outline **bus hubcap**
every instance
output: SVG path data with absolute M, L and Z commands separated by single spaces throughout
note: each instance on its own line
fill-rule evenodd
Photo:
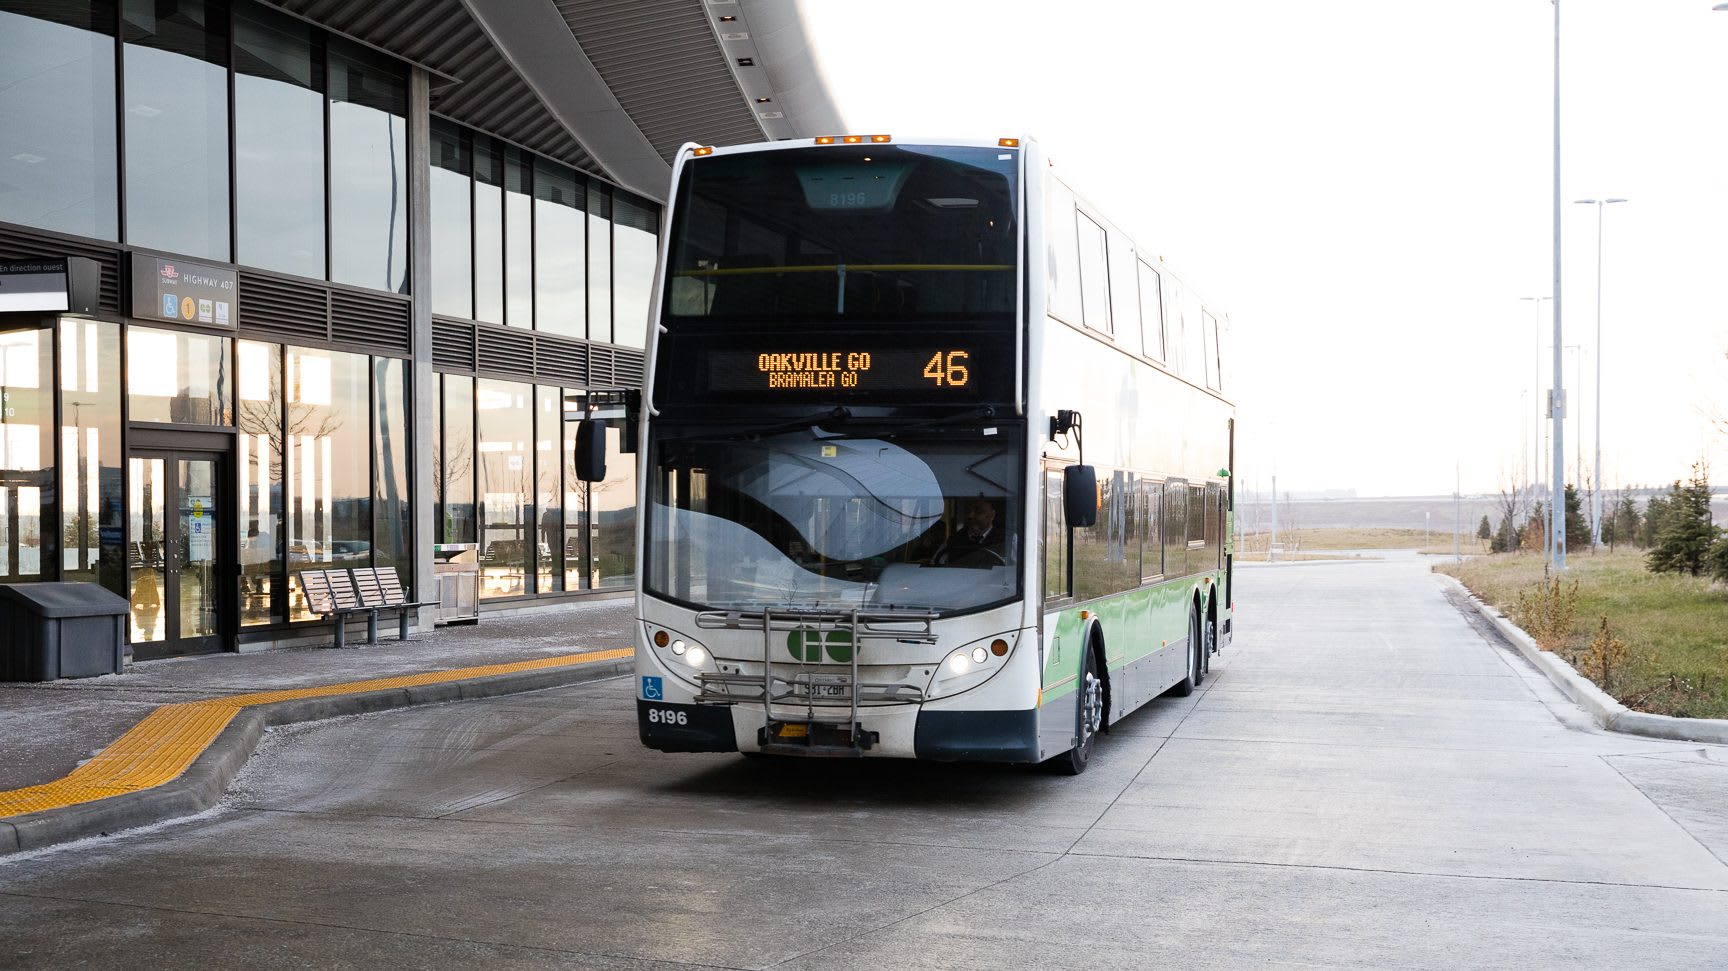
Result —
M 1101 726 L 1102 710 L 1102 682 L 1088 671 L 1083 692 L 1082 731 L 1083 742 L 1096 733 Z

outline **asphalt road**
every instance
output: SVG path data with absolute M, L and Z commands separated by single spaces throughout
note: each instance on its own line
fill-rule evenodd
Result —
M 1158 701 L 1110 733 L 1085 776 L 1069 779 L 1023 769 L 884 762 L 790 762 L 650 753 L 637 745 L 629 680 L 338 720 L 274 732 L 221 810 L 159 829 L 0 862 L 0 967 L 1010 968 L 1297 967 L 1728 968 L 1728 749 L 1596 733 L 1537 673 L 1472 627 L 1417 559 L 1250 568 L 1241 575 L 1241 633 L 1200 695 Z

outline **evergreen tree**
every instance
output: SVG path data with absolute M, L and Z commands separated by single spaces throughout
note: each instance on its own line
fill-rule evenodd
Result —
M 1579 552 L 1589 549 L 1591 545 L 1590 526 L 1582 511 L 1581 498 L 1575 486 L 1567 485 L 1564 492 L 1564 527 L 1565 545 L 1568 552 Z
M 1484 514 L 1481 519 L 1476 532 L 1477 538 L 1485 544 L 1489 543 L 1493 536 L 1493 530 L 1488 516 Z
M 1613 510 L 1611 508 L 1604 513 L 1601 527 L 1600 540 L 1609 546 L 1610 552 L 1614 551 L 1616 542 L 1615 523 L 1615 518 L 1612 514 Z
M 1646 550 L 1655 546 L 1657 535 L 1660 531 L 1663 519 L 1669 506 L 1669 498 L 1654 494 L 1647 500 L 1639 534 L 1639 545 Z M 1679 483 L 1675 482 L 1670 488 L 1670 496 L 1678 489 Z
M 1534 552 L 1542 551 L 1546 548 L 1547 525 L 1547 515 L 1544 503 L 1538 501 L 1534 505 L 1531 515 L 1526 521 L 1520 537 L 1520 548 Z
M 1706 569 L 1711 578 L 1721 583 L 1728 584 L 1728 533 L 1724 533 L 1706 553 Z
M 1490 546 L 1490 553 L 1502 553 L 1517 552 L 1520 542 L 1520 533 L 1514 525 L 1510 515 L 1503 515 L 1499 528 L 1494 534 Z
M 1614 534 L 1620 541 L 1636 544 L 1640 540 L 1642 523 L 1635 501 L 1628 490 L 1622 490 L 1611 519 Z
M 1686 573 L 1697 577 L 1705 571 L 1707 555 L 1718 540 L 1721 531 L 1713 524 L 1710 506 L 1711 495 L 1707 470 L 1701 462 L 1693 466 L 1693 477 L 1683 486 L 1678 480 L 1671 486 L 1654 547 L 1648 555 L 1647 561 L 1650 571 Z

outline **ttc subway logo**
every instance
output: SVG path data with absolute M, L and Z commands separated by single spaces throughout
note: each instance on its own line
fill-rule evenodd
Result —
M 656 676 L 642 676 L 642 692 L 644 700 L 655 701 L 663 700 L 663 678 Z

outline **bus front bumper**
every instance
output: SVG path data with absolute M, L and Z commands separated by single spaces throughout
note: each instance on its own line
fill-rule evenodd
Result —
M 637 699 L 639 736 L 646 747 L 667 752 L 705 752 L 764 751 L 780 754 L 816 756 L 842 754 L 949 761 L 1019 763 L 1039 762 L 1038 711 L 956 711 L 904 706 L 863 708 L 860 712 L 858 746 L 850 753 L 831 751 L 837 734 L 848 734 L 842 726 L 837 733 L 820 726 L 814 731 L 798 731 L 798 720 L 777 721 L 774 739 L 766 737 L 764 712 L 757 706 L 687 704 Z M 799 745 L 802 739 L 821 744 Z

